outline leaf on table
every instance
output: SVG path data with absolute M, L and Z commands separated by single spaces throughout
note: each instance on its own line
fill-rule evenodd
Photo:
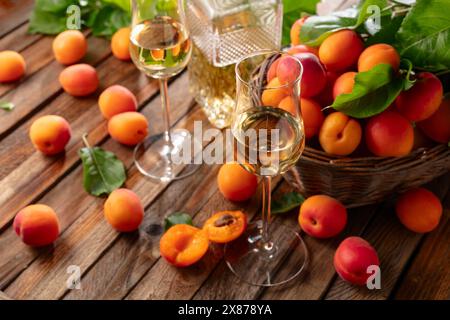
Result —
M 450 69 L 450 1 L 446 0 L 418 0 L 404 19 L 396 36 L 396 46 L 401 56 L 410 59 L 415 67 L 419 67 L 431 71 L 436 71 Z
M 271 202 L 271 213 L 274 214 L 278 214 L 288 212 L 293 209 L 299 206 L 304 202 L 305 198 L 300 194 L 296 192 L 291 192 L 285 194 L 280 198 Z
M 165 218 L 164 227 L 165 231 L 166 231 L 171 227 L 177 224 L 184 224 L 193 225 L 193 222 L 191 217 L 189 214 L 181 212 L 176 212 L 172 214 Z
M 5 111 L 10 111 L 14 109 L 15 105 L 11 102 L 0 102 L 0 109 L 7 110 Z
M 82 160 L 83 166 L 83 184 L 86 191 L 95 196 L 99 196 L 110 193 L 123 185 L 126 179 L 126 175 L 125 168 L 122 162 L 118 159 L 114 153 L 106 151 L 99 147 L 89 148 L 91 147 L 86 147 L 79 150 L 79 155 Z
M 382 112 L 391 104 L 402 90 L 404 86 L 404 80 L 396 76 L 394 71 L 389 64 L 380 64 L 365 72 L 360 72 L 356 74 L 354 86 L 352 92 L 348 94 L 342 94 L 337 97 L 331 107 L 338 111 L 340 111 L 349 116 L 356 118 L 366 118 Z

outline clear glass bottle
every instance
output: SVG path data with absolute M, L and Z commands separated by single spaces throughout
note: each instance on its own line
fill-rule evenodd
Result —
M 218 128 L 224 128 L 230 125 L 235 102 L 235 96 L 236 84 L 234 67 L 236 62 L 245 55 L 263 49 L 279 49 L 281 44 L 282 20 L 282 0 L 187 0 L 187 20 L 193 42 L 193 48 L 191 61 L 188 67 L 190 80 L 190 90 L 196 100 L 202 107 L 210 122 Z

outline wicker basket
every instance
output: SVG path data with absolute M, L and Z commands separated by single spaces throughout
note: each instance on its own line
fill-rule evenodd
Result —
M 415 150 L 407 156 L 396 158 L 370 157 L 344 158 L 330 155 L 310 147 L 306 147 L 301 158 L 294 168 L 285 174 L 285 179 L 307 197 L 314 194 L 326 194 L 338 199 L 350 208 L 378 202 L 391 196 L 393 192 L 401 192 L 409 188 L 421 185 L 449 171 L 450 167 L 450 148 L 443 144 L 430 148 L 420 148 Z

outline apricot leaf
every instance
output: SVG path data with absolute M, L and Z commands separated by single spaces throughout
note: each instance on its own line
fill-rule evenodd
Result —
M 276 200 L 273 200 L 271 204 L 271 213 L 274 214 L 278 214 L 288 212 L 293 209 L 299 206 L 304 202 L 305 198 L 300 194 L 296 192 L 291 192 L 285 194 L 280 198 Z
M 164 227 L 165 231 L 166 231 L 173 226 L 177 224 L 184 224 L 193 225 L 193 222 L 191 217 L 189 214 L 181 212 L 176 212 L 172 214 L 165 218 Z
M 10 111 L 14 109 L 15 105 L 11 102 L 1 102 L 0 100 L 0 109 L 7 110 L 5 111 Z
M 83 167 L 83 181 L 84 189 L 89 193 L 95 196 L 99 196 L 110 193 L 123 185 L 126 179 L 126 175 L 125 168 L 122 162 L 118 159 L 114 153 L 106 151 L 99 147 L 91 148 L 88 144 L 87 146 L 79 150 L 79 155 L 82 161 Z M 82 137 L 87 145 L 86 137 Z
M 389 64 L 379 64 L 368 71 L 358 73 L 355 78 L 355 84 L 351 93 L 339 95 L 335 100 L 331 107 L 338 111 L 340 111 L 349 116 L 356 118 L 366 118 L 382 112 L 392 103 L 404 87 L 404 81 L 401 77 L 396 77 L 395 72 Z

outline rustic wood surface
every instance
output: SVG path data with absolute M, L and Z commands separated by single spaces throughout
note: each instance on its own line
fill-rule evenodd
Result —
M 112 57 L 108 40 L 88 36 L 89 54 L 82 60 L 97 67 L 102 87 L 90 98 L 76 99 L 63 92 L 57 79 L 63 67 L 54 60 L 51 49 L 52 37 L 26 34 L 32 2 L 7 0 L 0 2 L 0 51 L 8 49 L 21 52 L 27 61 L 27 75 L 18 82 L 0 85 L 0 101 L 12 101 L 17 107 L 11 112 L 0 110 L 0 231 L 0 299 L 223 299 L 450 299 L 450 210 L 449 173 L 427 185 L 443 200 L 445 210 L 440 226 L 427 235 L 415 234 L 405 229 L 396 219 L 392 201 L 350 210 L 348 226 L 340 236 L 331 240 L 319 240 L 303 235 L 312 257 L 306 273 L 291 285 L 280 288 L 263 289 L 246 285 L 238 281 L 228 270 L 222 259 L 222 248 L 214 245 L 199 263 L 186 269 L 176 269 L 160 258 L 158 248 L 159 237 L 151 233 L 152 225 L 159 223 L 172 212 L 183 211 L 192 214 L 194 223 L 200 225 L 215 211 L 240 208 L 248 214 L 249 219 L 256 219 L 259 213 L 260 193 L 246 203 L 236 204 L 225 200 L 217 190 L 216 178 L 219 166 L 202 165 L 198 173 L 188 178 L 167 184 L 156 183 L 143 177 L 132 164 L 132 150 L 110 139 L 106 130 L 106 123 L 98 110 L 97 99 L 101 90 L 113 84 L 123 84 L 136 94 L 141 112 L 149 119 L 151 135 L 162 131 L 160 101 L 157 83 L 141 74 L 131 62 L 122 62 Z M 138 232 L 123 234 L 116 233 L 103 218 L 103 198 L 92 197 L 83 190 L 81 162 L 77 154 L 83 133 L 88 133 L 89 142 L 114 152 L 126 165 L 128 177 L 126 185 L 139 195 L 145 207 L 145 219 Z M 334 252 L 340 241 L 350 235 L 361 235 L 377 249 L 381 262 L 382 282 L 380 291 L 350 286 L 336 275 L 332 262 Z M 15 215 L 24 206 L 39 202 L 52 206 L 59 214 L 62 234 L 52 247 L 33 249 L 23 244 L 13 231 L 12 222 Z M 29 127 L 36 118 L 47 114 L 63 115 L 72 125 L 72 138 L 63 155 L 47 158 L 34 149 L 28 137 Z M 171 81 L 169 92 L 172 105 L 171 115 L 173 127 L 191 129 L 195 120 L 203 120 L 205 130 L 210 127 L 202 111 L 189 94 L 187 73 L 183 73 Z M 68 269 L 72 264 L 81 268 L 81 290 L 67 289 Z M 274 198 L 293 189 L 280 177 L 273 183 Z M 297 219 L 298 208 L 275 220 L 298 228 Z M 177 172 L 184 170 L 181 166 L 176 168 Z M 293 267 L 286 263 L 283 268 Z

